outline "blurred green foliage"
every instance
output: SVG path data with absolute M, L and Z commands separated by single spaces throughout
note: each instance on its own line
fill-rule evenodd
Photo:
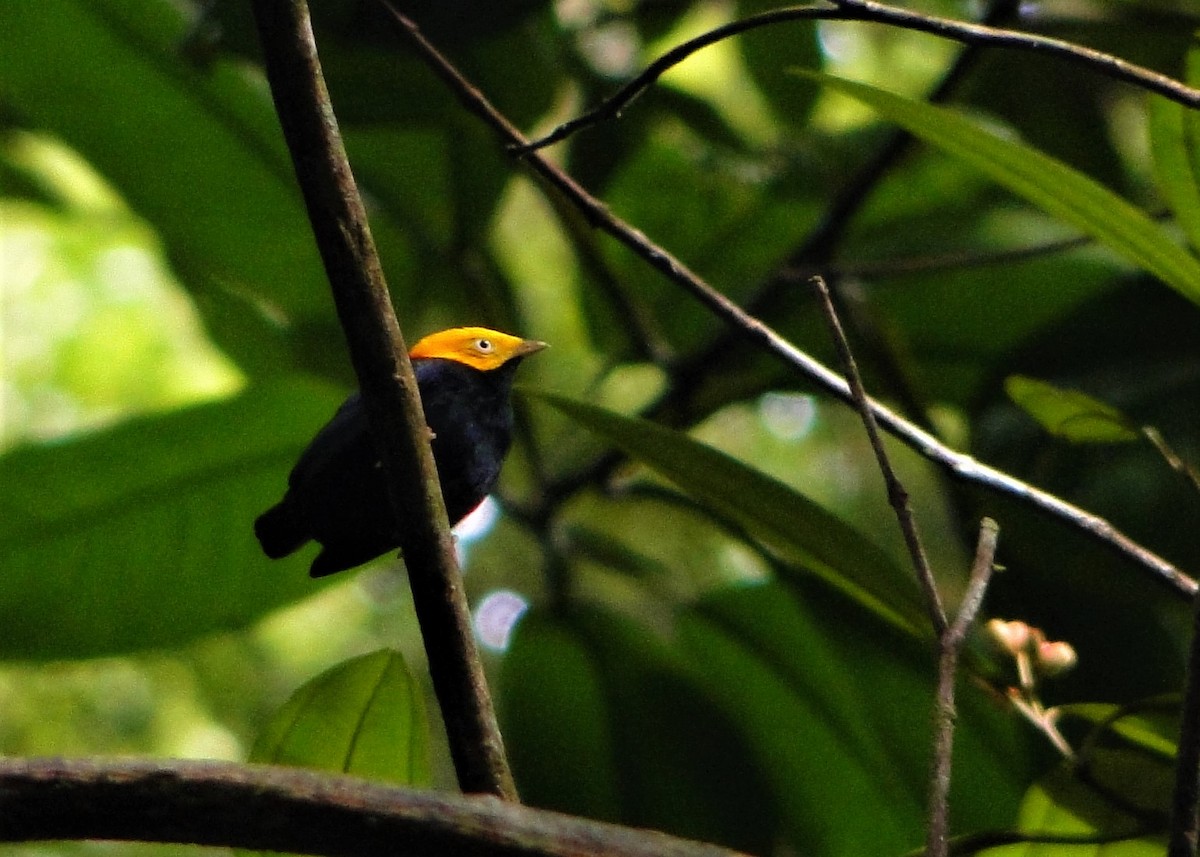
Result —
M 560 200 L 548 200 L 413 55 L 370 0 L 313 0 L 314 23 L 333 100 L 406 335 L 475 322 L 551 341 L 553 350 L 521 371 L 520 432 L 499 491 L 499 515 L 460 540 L 472 603 L 502 589 L 532 605 L 522 619 L 478 615 L 519 785 L 529 802 L 777 854 L 900 854 L 921 842 L 934 660 L 906 578 L 906 558 L 856 417 L 762 354 L 627 251 L 593 232 Z M 0 659 L 0 754 L 131 753 L 244 759 L 293 692 L 363 709 L 364 665 L 424 679 L 423 657 L 401 566 L 392 560 L 317 585 L 305 577 L 306 556 L 273 564 L 257 553 L 250 521 L 281 492 L 291 460 L 352 384 L 344 347 L 259 64 L 248 5 L 234 0 L 8 0 L 0 33 Z M 1147 444 L 1077 445 L 1051 436 L 1005 394 L 1013 375 L 1159 430 L 1186 462 L 1200 460 L 1200 315 L 1194 302 L 1199 189 L 1195 115 L 1063 61 L 1013 50 L 978 51 L 876 24 L 807 21 L 757 31 L 697 53 L 612 120 L 559 145 L 551 154 L 619 214 L 804 349 L 829 362 L 833 350 L 803 275 L 819 270 L 834 287 L 870 389 L 955 446 L 1094 511 L 1185 568 L 1200 569 L 1195 493 Z M 1041 692 L 1077 712 L 1112 711 L 1179 690 L 1188 626 L 1187 605 L 1081 534 L 1001 496 L 959 484 L 891 443 L 949 600 L 960 591 L 980 515 L 999 521 L 1002 564 L 986 612 L 1035 624 L 1077 649 L 1080 667 Z M 957 834 L 999 829 L 1144 835 L 1105 854 L 1155 849 L 1172 730 L 1139 715 L 1066 717 L 1066 738 L 1092 751 L 1099 787 L 1058 765 L 1049 742 L 1003 703 L 1003 668 L 976 649 L 962 685 L 952 815 Z M 401 3 L 512 122 L 536 134 L 594 104 L 660 52 L 707 28 L 772 6 L 753 0 L 510 0 L 485 4 Z M 1100 47 L 1177 77 L 1200 74 L 1188 50 L 1195 9 L 1174 0 L 1088 0 L 993 10 L 1004 24 Z M 454 780 L 432 715 L 432 740 L 418 728 L 396 740 L 431 760 L 412 776 L 448 788 Z M 896 133 L 873 109 L 917 134 L 868 183 L 855 179 Z M 437 709 L 403 682 L 388 685 L 401 719 Z M 967 19 L 981 10 L 960 0 L 927 0 L 922 10 Z M 917 103 L 956 67 L 947 109 Z M 316 738 L 296 753 L 311 762 L 339 748 Z M 93 853 L 105 846 L 38 846 L 23 853 Z M 372 743 L 371 731 L 359 770 L 384 771 Z

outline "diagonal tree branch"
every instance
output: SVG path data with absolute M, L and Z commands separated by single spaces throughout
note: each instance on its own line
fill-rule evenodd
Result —
M 856 310 L 847 314 L 848 321 L 864 341 L 867 357 L 885 383 L 886 389 L 901 407 L 902 412 L 928 430 L 935 428 L 928 422 L 927 407 L 911 378 L 902 369 L 904 361 L 898 358 L 894 343 L 877 319 L 865 294 L 845 282 L 829 265 L 854 218 L 887 176 L 916 144 L 916 138 L 904 128 L 892 127 L 878 147 L 847 179 L 824 207 L 819 220 L 787 258 L 746 298 L 746 311 L 763 318 L 792 295 L 797 271 L 799 280 L 806 281 L 813 273 L 822 273 L 830 280 L 836 305 Z M 675 365 L 670 397 L 685 401 L 702 375 L 701 369 L 725 351 L 734 339 L 728 328 L 712 338 L 706 346 Z M 985 49 L 975 44 L 961 51 L 925 98 L 932 103 L 947 103 L 982 57 Z M 1016 15 L 1017 0 L 989 0 L 981 22 L 992 27 Z
M 816 292 L 839 357 L 842 362 L 855 408 L 860 415 L 885 484 L 887 497 L 892 506 L 909 552 L 911 562 L 926 600 L 926 610 L 938 639 L 946 638 L 949 624 L 933 573 L 920 537 L 908 492 L 898 478 L 887 454 L 854 357 L 843 329 L 827 285 L 819 275 L 810 280 Z
M 321 70 L 305 0 L 253 0 L 252 4 L 272 93 L 348 344 L 369 421 L 387 475 L 393 509 L 402 522 L 401 543 L 434 684 L 461 788 L 466 792 L 487 792 L 511 799 L 517 799 L 472 631 L 417 385 L 374 246 L 363 204 L 352 176 Z
M 884 447 L 851 349 L 842 327 L 830 293 L 823 279 L 817 275 L 810 280 L 815 289 L 850 386 L 856 408 L 860 415 L 885 482 L 888 496 L 909 549 L 911 561 L 927 601 L 927 612 L 936 632 L 938 651 L 933 750 L 929 786 L 926 857 L 947 857 L 949 850 L 949 803 L 956 711 L 956 684 L 959 658 L 970 626 L 978 613 L 993 572 L 999 529 L 993 520 L 986 518 L 981 522 L 976 552 L 965 594 L 953 621 L 948 620 L 933 573 L 924 550 L 907 492 L 899 480 Z
M 105 761 L 49 759 L 0 759 L 0 842 L 88 839 L 180 843 L 347 857 L 556 857 L 746 857 L 728 849 L 525 807 L 488 796 L 471 797 L 387 786 L 358 779 L 297 769 L 225 763 L 148 760 Z
M 566 196 L 595 227 L 609 234 L 673 283 L 685 290 L 744 339 L 787 364 L 805 379 L 844 403 L 853 404 L 853 396 L 845 380 L 709 285 L 674 256 L 621 219 L 554 164 L 535 152 L 523 156 L 522 161 L 543 183 Z M 870 398 L 870 409 L 881 427 L 957 479 L 1000 492 L 1082 532 L 1134 563 L 1139 569 L 1183 598 L 1190 599 L 1197 591 L 1197 582 L 1171 563 L 1130 538 L 1106 520 L 949 447 L 933 435 Z M 402 33 L 432 70 L 442 79 L 468 110 L 490 126 L 505 145 L 519 149 L 529 141 L 427 40 L 412 21 L 382 0 L 389 7 Z

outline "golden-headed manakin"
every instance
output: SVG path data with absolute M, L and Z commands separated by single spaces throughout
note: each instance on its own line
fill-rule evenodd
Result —
M 512 420 L 510 396 L 515 370 L 524 357 L 544 348 L 546 344 L 479 327 L 463 327 L 442 331 L 421 339 L 409 352 L 417 380 L 449 520 L 454 525 L 474 509 L 493 490 L 510 443 Z M 284 499 L 257 518 L 254 530 L 265 554 L 272 558 L 288 556 L 313 539 L 322 546 L 309 571 L 315 578 L 360 565 L 398 547 L 401 523 L 394 519 L 382 467 L 359 395 L 351 395 L 303 452 L 290 474 Z

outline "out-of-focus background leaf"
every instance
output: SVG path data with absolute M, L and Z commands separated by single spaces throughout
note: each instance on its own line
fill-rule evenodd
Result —
M 6 625 L 21 632 L 4 636 L 4 658 L 85 657 L 176 645 L 217 630 L 235 629 L 311 589 L 289 559 L 290 573 L 247 575 L 243 570 L 256 560 L 259 548 L 245 522 L 269 505 L 309 437 L 312 425 L 327 417 L 339 403 L 322 384 L 300 383 L 287 386 L 251 387 L 232 399 L 133 420 L 112 429 L 49 446 L 20 448 L 0 460 L 0 480 L 6 491 L 2 502 L 5 586 L 0 611 Z
M 554 348 L 522 368 L 517 438 L 496 497 L 459 530 L 467 586 L 519 782 L 527 802 L 731 844 L 757 854 L 894 855 L 921 845 L 933 662 L 894 522 L 856 415 L 821 396 L 536 187 L 412 55 L 371 0 L 313 0 L 314 25 L 335 107 L 407 335 L 476 322 L 547 340 Z M 0 18 L 0 754 L 142 753 L 244 759 L 299 687 L 347 716 L 374 717 L 363 691 L 408 664 L 413 683 L 387 684 L 407 711 L 433 706 L 402 566 L 393 556 L 317 585 L 305 575 L 307 555 L 272 563 L 256 552 L 251 522 L 283 490 L 290 461 L 351 388 L 345 350 L 262 74 L 248 4 L 223 0 L 6 0 Z M 1195 527 L 1200 497 L 1148 444 L 1077 444 L 1049 434 L 1030 414 L 1072 422 L 1094 402 L 1132 426 L 1156 428 L 1187 463 L 1200 461 L 1200 314 L 1196 309 L 1197 143 L 1195 115 L 1062 60 L 1013 50 L 979 52 L 922 34 L 851 22 L 801 22 L 752 32 L 694 55 L 612 120 L 550 151 L 607 205 L 800 346 L 832 363 L 827 333 L 803 282 L 817 270 L 832 284 L 870 390 L 953 445 L 1097 513 L 1189 571 L 1200 569 Z M 1175 739 L 1169 725 L 1130 716 L 1087 738 L 1117 706 L 1173 705 L 1191 624 L 1187 606 L 1120 557 L 1009 499 L 952 483 L 910 451 L 888 444 L 914 503 L 947 602 L 958 600 L 981 514 L 1000 522 L 1001 565 L 984 612 L 1031 623 L 1076 647 L 1079 667 L 1038 689 L 1046 705 L 1065 704 L 1064 735 L 1077 747 L 1093 741 L 1096 781 L 1061 768 L 1049 742 L 1004 702 L 1005 664 L 975 648 L 962 682 L 952 819 L 956 835 L 1003 829 L 1113 835 L 1137 806 L 1135 851 L 1158 846 L 1160 783 Z M 532 135 L 596 103 L 655 56 L 704 29 L 772 7 L 756 0 L 506 0 L 485 5 L 415 0 L 401 4 L 511 119 Z M 1064 38 L 1194 81 L 1196 9 L 1181 0 L 1103 0 L 984 9 L 961 0 L 927 0 L 919 9 Z M 852 200 L 846 190 L 898 132 L 894 120 L 918 135 Z M 437 717 L 431 717 L 427 783 L 454 784 Z M 53 845 L 13 853 L 92 853 L 105 847 Z M 942 106 L 923 101 L 960 64 Z M 1062 845 L 1007 847 L 1056 854 Z

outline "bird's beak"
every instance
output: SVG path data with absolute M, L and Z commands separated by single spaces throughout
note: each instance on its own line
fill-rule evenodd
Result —
M 523 357 L 537 352 L 549 347 L 547 343 L 541 341 L 531 340 L 523 340 L 515 349 L 512 356 L 517 357 Z

